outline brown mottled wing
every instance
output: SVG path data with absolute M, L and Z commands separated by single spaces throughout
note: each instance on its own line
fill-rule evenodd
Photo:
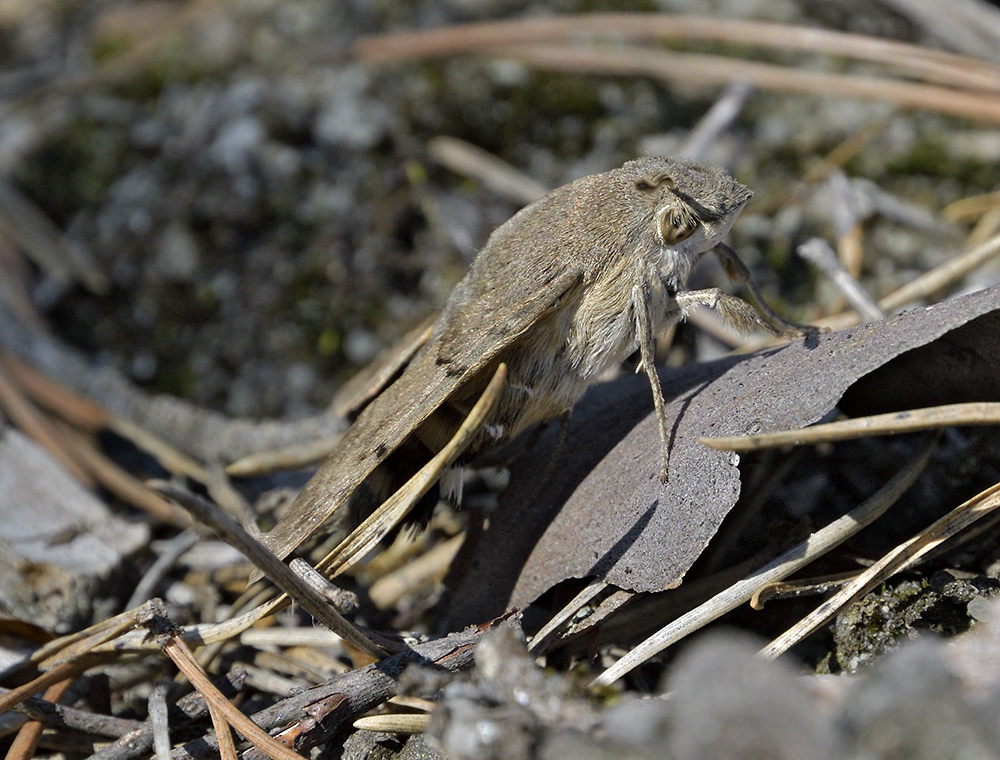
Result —
M 331 405 L 335 414 L 340 417 L 345 417 L 360 410 L 385 389 L 391 379 L 405 367 L 430 338 L 440 314 L 435 312 L 346 382 L 335 395 Z
M 417 357 L 400 378 L 372 401 L 298 496 L 288 514 L 263 541 L 280 557 L 284 557 L 315 531 L 392 452 L 436 409 L 467 380 L 522 334 L 582 279 L 583 269 L 561 261 L 531 274 L 541 276 L 533 281 L 509 282 L 495 294 L 483 293 L 470 309 L 468 299 L 454 299 L 442 320 L 442 328 L 425 351 Z

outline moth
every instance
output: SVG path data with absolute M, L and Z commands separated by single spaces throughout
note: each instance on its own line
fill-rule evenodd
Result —
M 661 480 L 668 476 L 669 434 L 663 396 L 654 362 L 654 337 L 696 305 L 712 306 L 724 320 L 745 333 L 758 324 L 778 335 L 801 335 L 800 330 L 776 316 L 758 296 L 744 263 L 722 241 L 752 193 L 720 168 L 679 159 L 646 157 L 631 161 L 614 170 L 580 179 L 557 189 L 523 209 L 494 231 L 452 294 L 426 343 L 396 380 L 370 402 L 294 502 L 286 516 L 264 540 L 282 558 L 315 532 L 356 490 L 402 446 L 424 448 L 429 458 L 443 447 L 479 397 L 501 362 L 507 365 L 506 383 L 491 414 L 466 453 L 472 456 L 511 439 L 527 429 L 567 413 L 601 374 L 639 350 L 640 366 L 649 378 L 659 425 L 662 459 Z M 764 313 L 783 328 L 770 327 L 749 304 L 717 289 L 685 291 L 689 273 L 702 255 L 715 248 L 731 277 L 747 284 Z

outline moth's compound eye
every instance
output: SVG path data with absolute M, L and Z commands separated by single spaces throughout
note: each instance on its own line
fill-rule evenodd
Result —
M 660 212 L 658 222 L 659 234 L 664 243 L 668 245 L 675 245 L 691 237 L 697 229 L 697 220 L 689 210 L 673 206 L 668 206 Z

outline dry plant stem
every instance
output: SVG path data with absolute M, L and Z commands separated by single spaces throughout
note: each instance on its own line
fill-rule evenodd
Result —
M 163 609 L 161 600 L 151 600 L 140 607 L 124 612 L 81 631 L 69 634 L 47 643 L 32 653 L 29 662 L 39 669 L 50 669 L 58 666 L 74 664 L 81 657 L 93 654 L 100 655 L 99 647 L 148 621 L 153 615 L 161 613 Z M 0 697 L 0 713 L 12 706 L 4 701 L 5 697 Z M 40 691 L 53 680 L 35 690 Z
M 773 583 L 759 590 L 749 601 L 750 606 L 756 610 L 761 610 L 767 601 L 780 599 L 799 598 L 803 596 L 824 594 L 834 589 L 840 588 L 860 574 L 857 570 L 849 572 L 780 583 Z
M 813 265 L 829 278 L 830 280 L 844 296 L 853 309 L 867 322 L 877 321 L 886 316 L 872 297 L 843 265 L 831 247 L 821 238 L 814 238 L 796 248 L 798 255 Z
M 169 637 L 164 645 L 164 651 L 192 684 L 205 698 L 210 710 L 217 710 L 223 717 L 224 722 L 233 726 L 239 733 L 274 760 L 301 760 L 301 756 L 275 740 L 229 702 L 215 687 L 201 668 L 191 651 L 180 637 L 175 634 Z
M 430 722 L 430 714 L 386 714 L 359 718 L 353 723 L 354 728 L 362 730 L 401 734 L 406 735 L 419 734 L 425 732 Z
M 0 714 L 14 708 L 27 699 L 65 680 L 73 680 L 91 667 L 105 662 L 106 658 L 88 655 L 82 655 L 75 660 L 57 665 L 24 685 L 11 689 L 5 693 L 0 694 Z
M 498 400 L 506 379 L 506 365 L 500 364 L 486 389 L 449 443 L 425 465 L 402 487 L 377 509 L 357 528 L 320 562 L 315 567 L 332 578 L 358 562 L 388 534 L 405 516 L 438 479 L 442 471 L 452 464 L 468 445 L 472 438 L 485 422 L 494 405 Z
M 273 613 L 288 603 L 288 597 L 282 594 L 277 597 L 234 618 L 218 623 L 193 625 L 180 629 L 180 634 L 186 642 L 198 646 L 204 646 L 224 642 L 239 635 L 260 620 Z M 154 651 L 158 646 L 149 640 L 145 631 L 132 631 L 113 640 L 95 647 L 93 651 L 101 654 L 110 653 L 118 655 L 128 652 L 133 653 Z
M 14 382 L 4 371 L 0 368 L 0 407 L 23 432 L 43 447 L 62 464 L 64 468 L 86 488 L 91 489 L 95 484 L 93 480 L 79 464 L 67 449 L 64 442 L 48 421 L 31 403 L 26 400 Z
M 955 282 L 1000 254 L 1000 234 L 947 261 L 879 299 L 878 305 L 885 313 L 890 313 L 906 305 L 928 297 Z M 858 315 L 852 312 L 845 313 L 821 320 L 817 323 L 834 330 L 846 329 L 859 323 Z
M 594 580 L 582 590 L 540 629 L 532 638 L 528 646 L 528 651 L 533 654 L 539 655 L 543 653 L 547 644 L 552 635 L 574 615 L 608 586 L 606 582 L 599 580 Z
M 951 259 L 900 288 L 886 295 L 879 300 L 879 305 L 885 312 L 891 312 L 914 301 L 928 296 L 955 282 L 962 277 L 1000 254 L 1000 235 L 996 235 L 989 240 Z
M 107 424 L 108 412 L 102 407 L 74 392 L 12 356 L 0 351 L 0 366 L 7 375 L 15 381 L 36 403 L 70 423 L 89 432 L 97 432 Z
M 341 636 L 347 643 L 377 660 L 384 656 L 384 651 L 373 643 L 348 621 L 332 608 L 320 594 L 231 518 L 210 502 L 194 493 L 167 483 L 154 481 L 150 485 L 188 510 L 196 520 L 216 530 L 225 540 L 244 554 L 273 582 L 289 596 L 298 602 L 321 623 Z
M 804 542 L 794 547 L 763 567 L 672 622 L 637 646 L 593 681 L 593 686 L 608 686 L 659 652 L 747 601 L 760 589 L 793 573 L 834 548 L 881 515 L 911 487 L 925 467 L 937 443 L 936 437 L 924 446 L 914 459 L 874 495 L 860 506 L 812 535 Z
M 755 21 L 663 14 L 589 14 L 451 26 L 446 28 L 362 38 L 354 49 L 361 59 L 374 62 L 449 56 L 460 53 L 477 52 L 493 47 L 549 41 L 585 35 L 628 36 L 635 40 L 694 39 L 767 48 L 819 53 L 891 65 L 911 75 L 940 83 L 966 88 L 981 88 L 990 92 L 1000 92 L 1000 69 L 982 60 L 882 38 L 814 28 Z
M 993 123 L 1000 123 L 1000 95 L 873 77 L 812 71 L 727 57 L 687 53 L 673 53 L 642 48 L 640 52 L 597 48 L 585 48 L 569 45 L 538 45 L 497 48 L 485 52 L 545 70 L 611 75 L 648 76 L 668 81 L 715 87 L 738 78 L 761 90 L 825 96 L 837 96 L 885 102 L 901 108 L 920 109 Z
M 430 140 L 427 147 L 430 154 L 437 162 L 459 175 L 475 179 L 494 192 L 521 204 L 528 204 L 546 194 L 551 188 L 533 179 L 497 157 L 478 147 L 453 137 L 441 136 Z
M 890 413 L 816 425 L 804 428 L 757 435 L 709 438 L 700 438 L 700 442 L 714 449 L 746 452 L 781 446 L 834 442 L 881 435 L 892 435 L 955 426 L 1000 425 L 1000 402 L 974 402 L 933 407 Z
M 189 528 L 169 540 L 157 559 L 150 566 L 136 585 L 125 607 L 129 609 L 137 606 L 151 598 L 157 585 L 179 558 L 199 541 L 200 537 L 196 530 Z
M 33 756 L 44 726 L 40 721 L 31 720 L 22 726 L 7 752 L 5 760 L 30 760 Z M 74 682 L 75 678 L 69 678 L 53 684 L 46 690 L 43 699 L 51 703 L 56 703 L 62 698 Z
M 961 505 L 913 538 L 895 548 L 794 626 L 761 650 L 759 654 L 768 659 L 775 658 L 817 630 L 847 605 L 873 589 L 893 575 L 907 570 L 917 564 L 921 558 L 945 541 L 1000 507 L 1000 484 L 996 484 Z

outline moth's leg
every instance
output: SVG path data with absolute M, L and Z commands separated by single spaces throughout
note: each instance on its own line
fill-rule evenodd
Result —
M 755 309 L 748 303 L 717 288 L 696 291 L 683 291 L 676 294 L 673 299 L 680 313 L 686 313 L 687 309 L 695 305 L 708 307 L 714 309 L 721 320 L 743 335 L 747 335 L 758 325 L 776 337 L 789 337 L 789 333 L 781 331 L 762 319 Z
M 632 297 L 633 310 L 636 316 L 636 323 L 640 353 L 641 364 L 650 382 L 661 442 L 661 468 L 659 476 L 662 483 L 667 483 L 670 448 L 670 437 L 665 407 L 665 401 L 655 365 L 655 339 L 649 307 L 651 298 L 640 284 L 633 286 Z
M 749 269 L 734 250 L 724 243 L 720 243 L 714 249 L 731 280 L 746 286 L 755 300 L 757 307 L 767 318 L 772 323 L 780 328 L 766 327 L 770 332 L 779 337 L 793 338 L 818 333 L 818 328 L 796 324 L 783 318 L 771 309 L 760 293 L 753 279 Z

